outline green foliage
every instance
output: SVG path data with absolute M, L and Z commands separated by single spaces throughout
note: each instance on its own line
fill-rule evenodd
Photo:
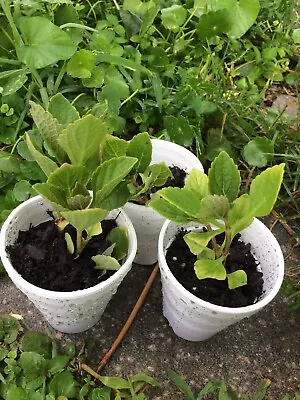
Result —
M 56 341 L 49 335 L 38 332 L 26 332 L 19 322 L 12 316 L 0 315 L 0 397 L 4 400 L 50 400 L 77 399 L 106 400 L 115 399 L 148 400 L 144 390 L 146 385 L 155 386 L 159 384 L 152 378 L 142 373 L 128 378 L 98 376 L 100 381 L 98 385 L 85 373 L 80 368 L 80 364 L 85 361 L 87 348 L 85 345 L 77 355 L 74 344 L 70 344 L 65 350 L 65 354 L 58 354 Z
M 240 187 L 240 175 L 237 167 L 227 153 L 223 151 L 215 158 L 207 175 L 200 171 L 193 169 L 183 188 L 166 188 L 159 191 L 152 196 L 149 206 L 166 218 L 175 222 L 186 223 L 193 221 L 206 226 L 206 232 L 191 232 L 185 235 L 184 239 L 190 250 L 197 258 L 194 267 L 196 275 L 199 279 L 213 278 L 219 280 L 228 279 L 228 285 L 231 290 L 248 283 L 246 274 L 242 269 L 228 275 L 224 266 L 233 238 L 242 230 L 248 227 L 252 222 L 255 216 L 265 216 L 270 213 L 276 201 L 283 178 L 284 164 L 276 165 L 265 170 L 253 180 L 248 193 L 237 197 Z M 219 245 L 216 240 L 216 236 L 224 232 L 224 241 Z M 213 251 L 207 247 L 212 242 Z

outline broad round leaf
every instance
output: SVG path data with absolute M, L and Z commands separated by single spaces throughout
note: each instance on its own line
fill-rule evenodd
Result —
M 274 147 L 272 141 L 267 138 L 263 137 L 256 137 L 255 139 L 250 141 L 243 149 L 243 156 L 245 160 L 248 164 L 252 166 L 261 168 L 266 166 L 269 162 L 273 160 Z
M 228 34 L 230 36 L 236 38 L 242 37 L 255 22 L 260 10 L 260 5 L 259 0 L 240 0 L 236 2 L 236 6 L 230 9 L 232 21 L 232 27 Z
M 187 15 L 187 11 L 183 6 L 179 5 L 173 5 L 173 6 L 166 8 L 165 8 L 161 10 L 161 14 L 162 22 L 165 27 L 166 28 L 172 31 L 178 31 L 180 26 L 185 22 Z
M 229 32 L 232 26 L 232 21 L 230 17 L 229 11 L 225 9 L 221 9 L 223 10 L 214 11 L 204 14 L 199 18 L 199 22 L 197 26 L 197 33 L 200 38 L 204 40 L 212 37 L 219 34 Z
M 19 28 L 25 43 L 25 44 L 19 47 L 19 59 L 27 65 L 33 68 L 43 68 L 60 60 L 67 60 L 73 55 L 76 50 L 76 47 L 67 33 L 47 19 L 42 17 L 36 16 L 37 17 L 30 16 L 32 17 L 23 17 L 19 19 Z
M 95 56 L 91 51 L 83 49 L 81 49 L 74 54 L 69 61 L 67 65 L 67 73 L 73 77 L 76 78 L 91 78 L 93 69 L 94 69 L 96 60 L 95 61 Z

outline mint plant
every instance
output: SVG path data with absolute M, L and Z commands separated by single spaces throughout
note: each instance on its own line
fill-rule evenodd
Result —
M 207 175 L 198 170 L 193 169 L 186 180 L 184 188 L 164 188 L 153 195 L 148 205 L 169 220 L 179 223 L 195 222 L 201 224 L 206 228 L 204 232 L 190 232 L 185 235 L 184 239 L 192 253 L 198 257 L 194 265 L 195 272 L 198 279 L 211 278 L 221 280 L 228 279 L 228 285 L 231 290 L 247 284 L 246 272 L 241 269 L 228 274 L 224 266 L 228 255 L 233 238 L 242 230 L 248 227 L 253 221 L 254 217 L 263 217 L 270 213 L 275 203 L 283 178 L 284 164 L 276 165 L 265 170 L 253 180 L 249 192 L 238 197 L 241 180 L 238 168 L 226 152 L 222 151 L 213 161 Z M 224 233 L 224 239 L 221 244 L 217 243 L 216 236 Z

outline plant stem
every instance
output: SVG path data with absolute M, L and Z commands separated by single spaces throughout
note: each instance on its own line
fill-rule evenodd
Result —
M 64 62 L 64 63 L 60 70 L 54 85 L 53 92 L 53 94 L 56 94 L 60 85 L 66 70 L 66 62 Z
M 219 251 L 219 247 L 218 245 L 215 237 L 214 237 L 210 240 L 212 240 L 213 249 L 216 255 L 216 259 L 220 257 Z M 210 232 L 212 232 L 212 229 L 210 225 L 208 225 L 210 224 L 206 225 L 206 229 Z
M 85 364 L 81 364 L 80 366 L 80 370 L 81 369 L 85 371 L 91 375 L 95 378 L 100 381 L 101 380 L 101 376 L 98 374 L 91 368 L 87 365 Z
M 231 244 L 232 239 L 231 234 L 230 228 L 227 221 L 225 219 L 225 243 L 224 254 L 225 258 L 226 258 L 229 252 Z
M 79 255 L 81 253 L 82 247 L 82 231 L 80 230 L 76 230 L 76 255 Z
M 148 279 L 146 284 L 133 309 L 126 322 L 110 349 L 104 356 L 101 360 L 97 369 L 97 373 L 98 372 L 103 369 L 125 336 L 127 332 L 135 318 L 143 303 L 147 295 L 156 276 L 159 268 L 157 263 L 154 267 L 150 276 Z

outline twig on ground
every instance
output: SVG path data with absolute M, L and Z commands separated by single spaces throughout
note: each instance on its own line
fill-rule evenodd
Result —
M 147 295 L 156 276 L 158 271 L 158 264 L 156 264 L 143 290 L 132 311 L 127 320 L 116 339 L 109 350 L 100 361 L 99 366 L 98 364 L 97 372 L 101 371 L 107 363 L 125 336 L 127 332 L 135 318 L 143 303 Z

